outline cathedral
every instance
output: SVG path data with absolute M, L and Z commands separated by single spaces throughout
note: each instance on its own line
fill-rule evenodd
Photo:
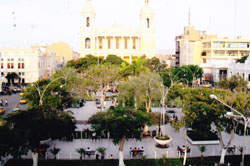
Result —
M 144 55 L 148 58 L 151 58 L 155 56 L 155 32 L 153 24 L 154 20 L 154 13 L 150 5 L 150 0 L 144 0 L 144 5 L 141 10 L 140 15 L 140 28 L 134 28 L 124 27 L 115 23 L 112 27 L 104 28 L 100 29 L 95 26 L 95 18 L 96 14 L 92 4 L 91 0 L 86 0 L 83 8 L 82 15 L 82 23 L 80 35 L 81 48 L 80 55 L 82 57 L 89 54 L 105 58 L 111 54 L 116 55 L 120 57 L 126 61 L 131 63 L 133 57 L 137 58 Z

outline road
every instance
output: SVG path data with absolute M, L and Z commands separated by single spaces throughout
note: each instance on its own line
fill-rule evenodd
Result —
M 22 110 L 28 109 L 27 108 L 27 104 L 23 105 L 21 105 L 19 103 L 19 102 L 21 98 L 20 93 L 15 93 L 17 94 L 8 95 L 0 96 L 0 99 L 7 99 L 8 101 L 8 107 L 5 107 L 5 114 L 1 115 L 0 116 L 3 116 L 9 113 L 10 111 L 11 113 L 14 107 L 15 109 L 18 103 L 20 105 L 20 106 L 21 111 Z

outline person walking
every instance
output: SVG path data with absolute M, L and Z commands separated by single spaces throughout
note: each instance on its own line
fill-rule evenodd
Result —
M 8 101 L 9 100 L 5 99 L 5 106 L 8 107 Z

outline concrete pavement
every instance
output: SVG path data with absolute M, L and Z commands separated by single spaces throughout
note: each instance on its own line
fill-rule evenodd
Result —
M 128 139 L 128 141 L 125 141 L 124 150 L 124 158 L 127 159 L 131 158 L 129 151 L 130 147 L 137 147 L 141 148 L 142 146 L 145 151 L 145 155 L 149 158 L 160 158 L 164 153 L 169 157 L 174 158 L 179 157 L 177 151 L 177 146 L 182 147 L 185 143 L 183 129 L 177 132 L 169 124 L 164 126 L 165 131 L 173 140 L 169 144 L 169 148 L 163 149 L 158 148 L 155 146 L 156 142 L 150 137 L 143 138 L 141 141 L 137 141 L 134 139 Z M 99 147 L 103 147 L 107 148 L 106 155 L 107 159 L 111 153 L 114 158 L 118 158 L 118 154 L 119 145 L 114 145 L 111 139 L 102 139 L 95 142 L 90 139 L 74 139 L 72 142 L 58 141 L 59 140 L 50 142 L 52 149 L 54 144 L 56 147 L 61 149 L 58 158 L 63 159 L 78 159 L 79 155 L 76 151 L 76 149 L 82 147 L 86 149 L 89 147 L 93 150 L 95 150 Z M 77 120 L 88 120 L 88 118 L 97 112 L 94 102 L 90 101 L 87 101 L 84 107 L 67 109 L 73 111 L 74 115 Z M 220 155 L 220 144 L 216 145 L 206 145 L 207 149 L 203 156 L 216 156 Z M 187 156 L 200 156 L 199 146 L 195 145 L 188 144 L 191 149 L 191 153 Z M 236 135 L 231 145 L 241 146 L 242 142 L 243 136 Z M 250 154 L 250 136 L 246 136 L 246 154 Z M 182 108 L 170 108 L 176 112 L 175 114 L 180 118 L 182 114 Z M 225 145 L 230 138 L 230 134 L 222 132 Z M 86 128 L 90 128 L 90 125 L 78 124 L 77 127 L 80 131 Z M 108 101 L 106 104 L 106 110 L 112 103 Z M 152 110 L 158 112 L 162 108 L 152 108 Z M 89 158 L 86 155 L 86 159 L 96 159 L 94 155 Z M 148 128 L 151 130 L 156 129 L 156 126 L 152 126 Z M 52 159 L 52 155 L 48 153 L 48 157 Z M 237 148 L 236 154 L 240 154 Z M 30 154 L 26 157 L 30 158 L 31 156 Z M 171 116 L 174 114 L 170 114 Z

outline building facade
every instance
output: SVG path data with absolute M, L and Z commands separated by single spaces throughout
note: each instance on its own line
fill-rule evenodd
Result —
M 132 56 L 139 57 L 145 55 L 149 58 L 155 56 L 155 31 L 153 26 L 154 18 L 154 13 L 150 5 L 150 0 L 144 0 L 144 6 L 141 11 L 140 16 L 140 28 L 137 29 L 124 27 L 120 25 L 116 24 L 109 28 L 98 29 L 95 25 L 95 18 L 96 14 L 92 4 L 91 0 L 86 0 L 82 13 L 82 20 L 80 46 L 81 47 L 80 56 L 83 57 L 89 54 L 106 58 L 110 54 L 114 54 L 129 62 L 132 60 Z
M 194 64 L 198 65 L 203 68 L 205 77 L 203 79 L 209 80 L 213 82 L 217 82 L 223 78 L 228 78 L 228 72 L 229 64 L 234 63 L 238 59 L 242 57 L 250 54 L 250 39 L 236 38 L 237 39 L 231 38 L 233 39 L 225 38 L 219 38 L 215 35 L 208 35 L 203 32 L 195 30 L 194 27 L 189 26 L 184 28 L 184 35 L 176 37 L 176 51 L 178 59 L 176 62 L 177 64 L 179 61 L 179 66 Z
M 46 78 L 50 77 L 55 70 L 56 64 L 56 54 L 53 52 L 46 52 L 44 48 L 27 48 L 23 49 L 19 48 L 16 48 L 12 49 L 0 49 L 0 54 L 1 56 L 0 61 L 1 67 L 0 71 L 1 73 L 1 77 L 6 77 L 8 73 L 10 73 L 14 72 L 18 74 L 20 78 L 21 79 L 14 81 L 17 83 L 23 83 L 21 84 L 31 83 L 36 81 L 39 79 Z
M 250 90 L 250 56 L 248 56 L 248 57 L 245 62 L 246 63 L 233 63 L 229 64 L 228 73 L 228 79 L 232 77 L 231 76 L 235 75 L 239 75 L 243 77 L 244 79 L 245 80 L 249 82 L 248 86 Z

